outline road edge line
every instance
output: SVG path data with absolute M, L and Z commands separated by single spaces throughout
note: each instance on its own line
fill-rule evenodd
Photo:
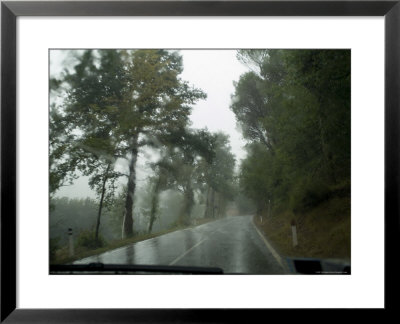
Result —
M 193 246 L 178 257 L 172 261 L 169 265 L 173 265 L 174 264 L 180 260 L 191 251 L 202 243 L 207 239 L 205 238 L 199 242 L 195 245 Z
M 266 238 L 257 227 L 255 223 L 254 224 L 254 219 L 252 216 L 252 223 L 257 232 L 262 239 L 264 243 L 270 251 L 271 253 L 284 270 L 287 270 L 280 255 L 272 246 L 268 241 Z

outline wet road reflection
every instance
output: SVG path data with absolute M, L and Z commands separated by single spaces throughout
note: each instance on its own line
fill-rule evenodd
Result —
M 282 274 L 284 271 L 262 240 L 254 227 L 251 216 L 236 216 L 218 220 L 192 228 L 173 232 L 154 238 L 125 246 L 96 256 L 83 259 L 73 263 L 85 263 L 96 262 L 120 264 L 143 264 L 196 266 L 207 267 L 218 267 L 223 269 L 224 273 L 261 274 Z

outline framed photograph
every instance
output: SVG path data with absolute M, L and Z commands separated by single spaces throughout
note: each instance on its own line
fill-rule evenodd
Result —
M 236 322 L 239 316 L 266 316 L 271 309 L 393 309 L 398 281 L 395 271 L 399 229 L 399 108 L 400 3 L 396 1 L 163 1 L 2 1 L 1 14 L 1 322 L 119 322 Z

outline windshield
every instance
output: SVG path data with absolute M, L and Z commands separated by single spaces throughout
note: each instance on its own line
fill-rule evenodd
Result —
M 49 60 L 49 261 L 51 274 L 79 273 L 144 274 L 150 273 L 237 274 L 350 274 L 350 50 L 320 50 L 248 49 L 226 50 L 106 49 L 50 50 Z

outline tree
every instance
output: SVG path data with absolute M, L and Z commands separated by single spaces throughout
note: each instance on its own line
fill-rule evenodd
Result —
M 61 80 L 52 80 L 52 84 L 59 87 L 64 86 L 67 92 L 64 104 L 59 110 L 63 116 L 58 121 L 68 129 L 70 136 L 62 141 L 67 148 L 67 161 L 73 161 L 73 167 L 71 171 L 79 170 L 85 175 L 90 176 L 89 181 L 90 187 L 95 190 L 99 198 L 99 203 L 95 236 L 95 241 L 98 242 L 101 215 L 104 202 L 107 206 L 113 197 L 115 187 L 114 183 L 121 174 L 112 170 L 120 150 L 115 144 L 117 142 L 115 133 L 113 132 L 116 121 L 113 115 L 114 110 L 113 103 L 123 96 L 122 85 L 126 80 L 122 73 L 122 62 L 119 56 L 112 52 L 100 52 L 98 57 L 91 51 L 85 51 L 82 55 L 77 57 L 77 63 L 72 73 L 67 71 Z M 113 77 L 119 74 L 119 78 Z
M 183 224 L 189 224 L 191 212 L 195 202 L 195 191 L 200 190 L 204 182 L 204 175 L 201 173 L 200 168 L 204 161 L 211 162 L 214 156 L 214 136 L 205 129 L 195 130 L 187 128 L 183 128 L 171 133 L 163 139 L 168 145 L 161 159 L 155 165 L 158 174 L 159 180 L 162 184 L 162 188 L 174 188 L 183 194 L 183 204 L 178 219 L 178 223 Z
M 235 83 L 235 94 L 232 98 L 232 103 L 231 108 L 234 113 L 239 124 L 241 126 L 242 132 L 245 138 L 252 141 L 256 140 L 264 144 L 267 148 L 271 148 L 270 140 L 267 131 L 263 125 L 263 120 L 267 115 L 267 111 L 261 89 L 262 85 L 262 79 L 253 72 L 249 72 L 241 76 L 239 82 Z
M 126 235 L 132 234 L 132 216 L 133 196 L 135 188 L 135 166 L 137 158 L 138 148 L 142 145 L 138 140 L 140 134 L 147 135 L 157 138 L 163 137 L 188 123 L 188 119 L 191 109 L 191 105 L 201 98 L 205 98 L 205 94 L 198 89 L 190 88 L 188 84 L 179 79 L 179 75 L 182 71 L 182 61 L 179 55 L 162 50 L 133 51 L 131 63 L 129 70 L 131 78 L 131 93 L 132 99 L 128 100 L 130 109 L 134 108 L 134 113 L 125 115 L 126 119 L 136 126 L 128 126 L 128 135 L 126 138 L 128 152 L 130 153 L 128 188 L 125 210 L 124 226 Z M 134 120 L 130 118 L 134 116 Z
M 266 201 L 282 206 L 291 206 L 294 210 L 309 207 L 328 197 L 339 186 L 350 182 L 350 52 L 345 50 L 240 50 L 237 57 L 249 66 L 252 71 L 242 75 L 236 87 L 231 108 L 242 128 L 244 137 L 248 140 L 248 157 L 242 162 L 240 179 L 241 185 L 259 206 L 259 210 L 265 208 Z
M 148 232 L 151 233 L 156 218 L 159 211 L 159 198 L 160 192 L 169 188 L 168 183 L 168 173 L 172 171 L 168 161 L 167 155 L 168 153 L 168 148 L 162 152 L 162 155 L 158 162 L 151 164 L 154 171 L 154 176 L 150 178 L 150 184 L 152 188 L 151 193 L 152 196 L 151 199 L 150 215 L 149 220 Z
M 72 183 L 75 177 L 74 176 L 75 165 L 76 159 L 72 157 L 68 154 L 73 137 L 69 131 L 68 127 L 62 117 L 53 106 L 51 106 L 49 116 L 49 194 L 51 199 L 58 189 L 67 183 Z
M 89 50 L 82 53 L 79 57 L 72 73 L 67 73 L 63 79 L 58 81 L 66 83 L 69 90 L 67 96 L 64 110 L 66 121 L 74 131 L 79 142 L 75 147 L 77 152 L 85 156 L 82 168 L 88 172 L 96 169 L 91 166 L 92 160 L 84 152 L 98 152 L 102 157 L 106 171 L 109 163 L 113 164 L 116 159 L 126 159 L 128 163 L 127 188 L 124 212 L 123 231 L 125 236 L 131 236 L 133 232 L 133 201 L 136 185 L 136 164 L 140 148 L 145 145 L 162 137 L 187 124 L 192 104 L 206 96 L 203 92 L 190 86 L 179 78 L 182 68 L 182 59 L 177 53 L 164 50 L 135 50 L 131 51 L 119 50 Z M 120 177 L 122 174 L 108 172 L 106 176 L 96 177 L 100 182 L 105 179 L 111 180 L 110 176 Z
M 323 156 L 323 162 L 330 175 L 330 180 L 336 183 L 343 177 L 349 177 L 350 165 L 350 103 L 350 73 L 351 55 L 349 50 L 304 50 L 303 51 L 289 52 L 285 55 L 286 64 L 290 66 L 289 81 L 292 84 L 299 84 L 307 89 L 315 98 L 317 102 L 317 119 L 318 123 L 317 127 L 319 134 L 319 143 Z
M 201 170 L 206 186 L 206 206 L 204 216 L 214 218 L 222 214 L 225 208 L 227 200 L 232 200 L 234 195 L 234 175 L 235 159 L 229 144 L 229 137 L 222 133 L 216 133 L 214 143 L 214 158 L 209 162 L 203 160 L 202 170 Z

